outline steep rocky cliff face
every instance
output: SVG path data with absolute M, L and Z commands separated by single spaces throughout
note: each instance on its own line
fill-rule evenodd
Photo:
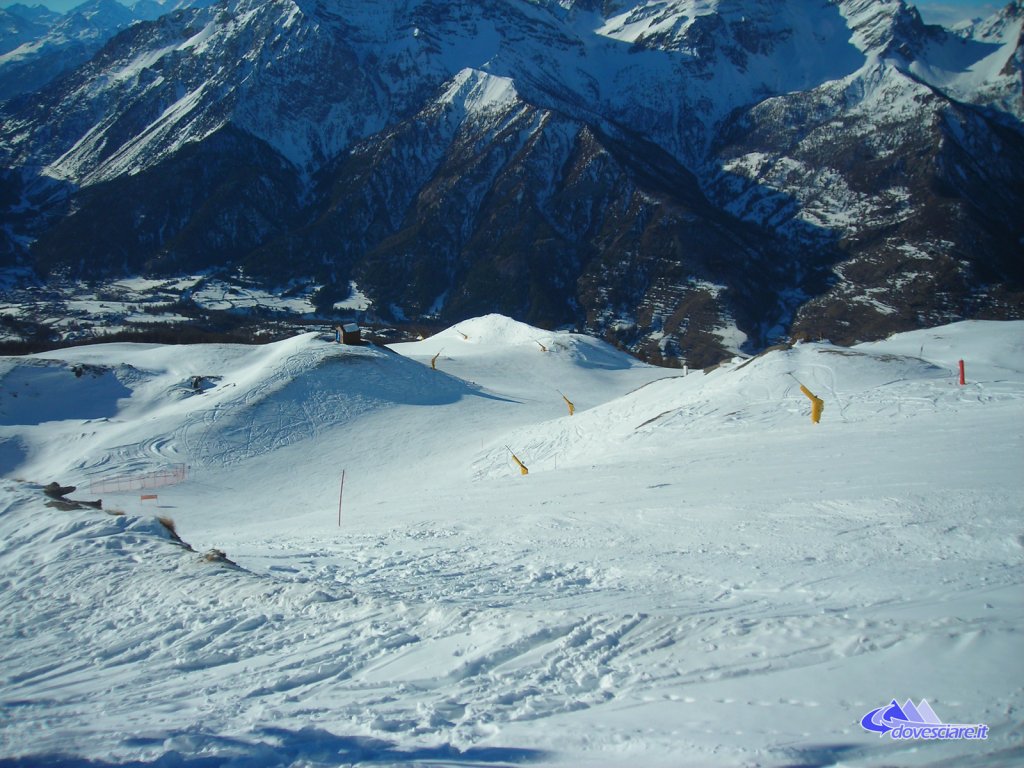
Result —
M 609 337 L 650 359 L 699 365 L 797 333 L 850 341 L 964 317 L 1019 317 L 1024 311 L 1021 205 L 1024 195 L 1024 109 L 1020 1 L 980 24 L 954 32 L 926 24 L 900 0 L 595 2 L 390 0 L 372 4 L 344 0 L 187 4 L 127 27 L 71 72 L 0 104 L 4 260 L 81 274 L 160 273 L 233 265 L 274 285 L 301 274 L 338 286 L 358 285 L 379 318 L 446 321 L 495 310 L 542 326 L 574 325 Z

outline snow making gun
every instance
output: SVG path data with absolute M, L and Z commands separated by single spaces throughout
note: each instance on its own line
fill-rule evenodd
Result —
M 789 374 L 799 386 L 801 391 L 811 402 L 811 417 L 812 423 L 819 424 L 824 407 L 824 401 L 813 393 L 791 373 Z
M 529 471 L 528 469 L 522 462 L 514 453 L 508 445 L 505 446 L 512 458 L 519 467 L 522 475 L 527 475 Z

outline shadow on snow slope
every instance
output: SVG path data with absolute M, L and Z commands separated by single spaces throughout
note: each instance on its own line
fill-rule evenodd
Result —
M 93 760 L 66 754 L 42 754 L 0 759 L 0 768 L 26 768 L 43 765 L 53 768 L 221 768 L 270 768 L 301 763 L 312 767 L 357 764 L 382 765 L 406 765 L 428 762 L 433 766 L 481 766 L 520 765 L 544 759 L 546 753 L 530 749 L 498 747 L 477 747 L 461 750 L 449 745 L 401 750 L 395 743 L 372 738 L 342 736 L 314 727 L 298 729 L 263 728 L 256 731 L 259 741 L 254 742 L 191 731 L 148 739 L 142 738 L 129 739 L 129 746 L 158 748 L 170 746 L 161 756 L 151 761 L 130 759 L 122 762 L 110 760 Z
M 199 464 L 231 464 L 316 436 L 369 414 L 398 405 L 431 406 L 453 403 L 467 396 L 502 400 L 472 384 L 382 348 L 341 346 L 307 334 L 280 342 L 251 348 L 238 345 L 153 346 L 116 344 L 61 350 L 43 357 L 0 358 L 0 471 L 17 472 L 36 454 L 51 454 L 40 447 L 64 442 L 65 453 L 88 457 L 79 467 L 103 471 L 110 465 L 121 471 L 141 471 L 154 462 L 187 461 Z M 198 389 L 189 382 L 199 376 L 203 383 Z M 57 465 L 47 471 L 62 471 Z
M 317 362 L 299 361 L 297 371 L 289 363 L 221 400 L 217 407 L 191 416 L 179 433 L 182 445 L 192 460 L 202 464 L 233 464 L 322 434 L 374 412 L 398 405 L 436 406 L 454 403 L 467 396 L 507 401 L 463 380 L 382 349 L 331 347 Z
M 119 400 L 130 396 L 131 392 L 111 369 L 74 366 L 55 360 L 31 359 L 15 362 L 16 358 L 0 361 L 0 380 L 2 387 L 0 398 L 0 426 L 30 426 L 59 420 L 105 418 L 116 414 Z

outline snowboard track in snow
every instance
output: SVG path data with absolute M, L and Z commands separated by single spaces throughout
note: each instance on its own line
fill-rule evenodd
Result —
M 66 352 L 71 362 L 105 356 L 134 360 L 130 395 L 109 417 L 0 428 L 0 439 L 24 441 L 18 473 L 71 482 L 185 461 L 195 468 L 186 482 L 160 491 L 160 509 L 196 551 L 184 548 L 128 493 L 108 500 L 128 514 L 48 510 L 39 483 L 0 480 L 0 724 L 0 764 L 133 765 L 177 760 L 184 765 L 393 765 L 626 764 L 791 765 L 1019 761 L 1021 688 L 1010 676 L 1024 623 L 1020 485 L 1013 459 L 1023 453 L 1024 361 L 1007 341 L 1020 333 L 1002 324 L 964 324 L 942 332 L 991 349 L 967 387 L 955 386 L 942 348 L 935 363 L 906 353 L 922 346 L 922 333 L 849 352 L 824 345 L 799 345 L 738 366 L 682 377 L 609 359 L 606 349 L 584 350 L 603 366 L 580 366 L 582 340 L 551 338 L 534 329 L 488 341 L 486 317 L 399 351 L 347 350 L 307 338 L 264 349 L 194 349 L 187 367 L 165 352 L 121 346 Z M 940 743 L 901 745 L 862 732 L 859 717 L 892 698 L 927 698 L 946 722 L 985 722 L 993 735 L 984 744 Z M 197 366 L 221 377 L 199 395 L 167 394 Z M 829 403 L 818 426 L 787 371 L 794 371 Z M 532 470 L 525 478 L 509 463 L 504 445 L 514 445 Z M 338 529 L 338 478 L 347 469 L 343 523 Z M 203 559 L 209 547 L 221 547 L 238 566 Z M 580 408 L 570 418 L 557 391 L 569 392 Z M 443 345 L 445 372 L 428 365 Z

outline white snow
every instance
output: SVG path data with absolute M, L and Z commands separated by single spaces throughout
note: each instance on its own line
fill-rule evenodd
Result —
M 176 44 L 153 50 L 143 50 L 140 54 L 117 69 L 113 69 L 109 76 L 111 81 L 126 81 L 138 77 L 142 71 L 154 65 L 167 55 L 180 48 Z
M 445 105 L 457 103 L 469 114 L 486 111 L 501 111 L 515 105 L 520 100 L 514 84 L 510 78 L 490 75 L 481 71 L 467 68 L 459 72 L 453 79 L 448 89 L 439 99 L 439 104 Z
M 970 38 L 949 34 L 930 44 L 920 57 L 909 65 L 909 70 L 918 78 L 960 100 L 977 103 L 990 103 L 1020 119 L 1023 115 L 1020 100 L 1020 74 L 1013 62 L 1019 48 L 1024 24 L 1024 17 L 1007 5 L 1004 13 L 994 14 L 985 22 L 973 28 Z
M 366 311 L 372 306 L 372 301 L 359 287 L 354 281 L 349 281 L 349 297 L 339 302 L 334 303 L 333 307 L 335 310 Z
M 220 127 L 223 121 L 192 132 L 182 130 L 182 126 L 194 126 L 196 122 L 195 110 L 201 106 L 207 84 L 202 85 L 183 95 L 165 109 L 157 118 L 108 157 L 83 175 L 83 183 L 93 183 L 110 179 L 122 174 L 134 174 L 143 171 L 153 159 L 161 159 L 184 144 L 200 141 Z M 75 145 L 45 169 L 46 174 L 59 179 L 73 179 L 93 162 L 95 153 L 108 140 L 105 132 L 110 118 L 106 118 L 89 129 Z
M 741 354 L 742 347 L 748 342 L 748 336 L 734 323 L 729 323 L 713 330 L 712 333 L 720 338 L 724 349 L 736 355 Z
M 247 310 L 259 308 L 302 315 L 313 313 L 313 308 L 308 290 L 293 296 L 286 296 L 257 287 L 237 285 L 216 279 L 209 279 L 204 281 L 191 291 L 191 295 L 197 306 L 210 310 Z
M 206 311 L 224 311 L 280 319 L 302 317 L 308 320 L 314 317 L 313 296 L 320 285 L 311 278 L 296 278 L 283 285 L 268 289 L 257 287 L 241 270 L 218 278 L 208 273 L 156 279 L 139 276 L 91 282 L 56 280 L 45 286 L 36 284 L 30 275 L 20 275 L 18 270 L 0 270 L 0 283 L 4 288 L 4 300 L 0 305 L 0 314 L 32 320 L 61 331 L 61 341 L 81 343 L 90 338 L 103 338 L 141 324 L 189 322 L 189 317 L 174 310 L 179 301 L 187 306 L 191 303 Z M 334 305 L 334 310 L 356 313 L 366 311 L 372 303 L 354 282 L 349 282 L 350 296 Z M 24 340 L 23 332 L 11 327 L 0 334 L 0 339 Z
M 284 766 L 392 765 L 705 766 L 1012 764 L 1023 761 L 1019 645 L 1024 619 L 1021 457 L 1024 453 L 1024 323 L 967 322 L 848 349 L 807 343 L 690 375 L 643 365 L 596 340 L 488 315 L 394 349 L 341 346 L 311 333 L 267 346 L 96 345 L 0 361 L 0 756 L 28 765 L 130 764 Z M 891 700 L 926 700 L 943 723 L 986 723 L 987 740 L 901 742 L 864 731 L 860 719 Z M 105 511 L 48 508 L 42 484 L 78 485 L 70 499 L 103 498 Z M 802 383 L 826 402 L 821 424 L 812 425 Z M 147 481 L 182 464 L 188 477 L 170 487 Z M 155 516 L 169 516 L 194 552 L 177 545 Z M 138 480 L 133 492 L 110 493 L 103 484 L 114 477 Z M 210 548 L 221 548 L 239 567 L 203 561 Z M 957 360 L 966 360 L 967 384 L 957 384 Z M 522 476 L 511 451 L 531 470 Z
M 196 54 L 204 52 L 206 45 L 217 35 L 219 24 L 215 21 L 211 21 L 204 26 L 203 29 L 198 32 L 179 46 L 181 50 L 195 49 Z

